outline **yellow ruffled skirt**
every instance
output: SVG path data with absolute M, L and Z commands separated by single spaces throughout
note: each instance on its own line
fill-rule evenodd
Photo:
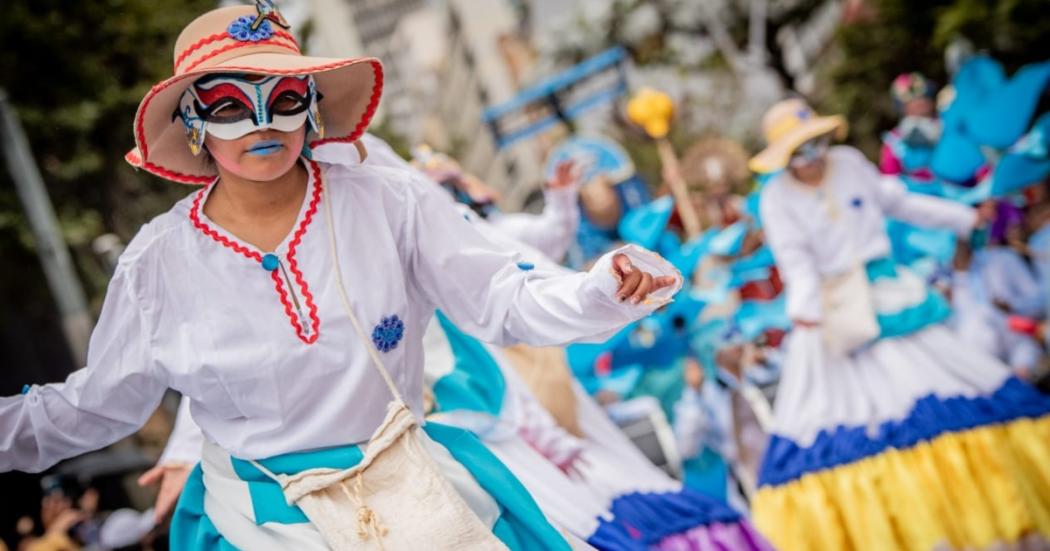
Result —
M 1024 541 L 1050 549 L 1050 414 L 1035 419 L 1023 418 L 1006 423 L 980 426 L 973 429 L 946 433 L 906 449 L 892 449 L 854 462 L 806 474 L 787 483 L 761 487 L 753 501 L 753 523 L 780 551 L 874 551 L 950 549 L 978 549 Z

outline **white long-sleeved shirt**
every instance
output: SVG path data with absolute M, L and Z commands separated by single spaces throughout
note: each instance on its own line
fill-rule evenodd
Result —
M 506 251 L 517 251 L 523 263 L 548 272 L 570 274 L 571 270 L 563 267 L 539 250 L 503 232 L 506 228 L 493 226 L 489 220 L 481 217 L 464 204 L 455 203 L 456 210 L 498 249 Z M 199 426 L 194 422 L 188 407 L 189 400 L 181 400 L 173 431 L 158 462 L 158 465 L 193 464 L 200 460 L 202 436 Z M 416 169 L 402 158 L 383 140 L 366 133 L 361 140 L 367 153 L 363 165 L 404 169 L 424 180 L 429 180 L 424 173 Z M 333 143 L 324 145 L 315 150 L 315 159 L 329 159 L 333 162 L 352 165 L 360 162 L 359 151 L 352 143 Z M 541 234 L 553 228 L 535 227 L 533 236 L 542 241 L 546 238 Z M 557 244 L 559 239 L 553 238 L 547 242 Z M 438 187 L 437 182 L 431 182 L 434 187 Z M 522 224 L 518 229 L 528 227 Z
M 668 301 L 681 285 L 660 290 L 648 303 L 636 306 L 615 301 L 616 282 L 609 255 L 589 272 L 561 275 L 518 267 L 519 256 L 492 245 L 458 212 L 443 191 L 403 170 L 361 165 L 318 165 L 323 178 L 312 177 L 294 230 L 275 250 L 285 269 L 268 272 L 260 265 L 261 252 L 230 235 L 200 212 L 212 186 L 191 195 L 142 228 L 122 255 L 89 347 L 87 365 L 62 383 L 31 387 L 28 394 L 0 399 L 0 470 L 40 471 L 62 459 L 107 445 L 135 431 L 156 407 L 168 386 L 189 398 L 193 418 L 207 438 L 235 456 L 251 459 L 289 452 L 366 441 L 381 422 L 391 395 L 370 361 L 368 353 L 343 310 L 334 281 L 321 188 L 327 186 L 344 283 L 357 316 L 369 331 L 395 315 L 403 324 L 403 339 L 381 356 L 416 415 L 422 411 L 422 333 L 434 310 L 440 307 L 458 327 L 492 343 L 527 342 L 543 347 L 606 337 Z M 676 275 L 674 268 L 652 253 L 633 249 L 624 251 L 641 268 L 661 275 Z
M 907 192 L 905 186 L 896 177 L 885 177 L 856 149 L 846 146 L 838 146 L 829 149 L 825 181 L 817 188 L 797 182 L 787 171 L 773 178 L 761 193 L 760 213 L 766 238 L 773 252 L 780 273 L 786 284 L 786 310 L 790 318 L 816 322 L 821 320 L 820 286 L 822 278 L 846 273 L 857 265 L 890 254 L 890 243 L 885 231 L 885 219 L 890 217 L 921 226 L 949 228 L 960 234 L 970 231 L 977 219 L 974 209 L 961 204 Z
M 488 222 L 503 235 L 524 243 L 542 252 L 552 260 L 558 262 L 563 260 L 576 238 L 580 220 L 577 185 L 565 188 L 544 190 L 545 207 L 540 215 L 524 213 L 498 213 L 488 217 Z

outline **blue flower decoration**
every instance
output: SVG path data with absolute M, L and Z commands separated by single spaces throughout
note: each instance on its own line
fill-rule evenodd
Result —
M 269 20 L 264 20 L 257 29 L 253 31 L 251 27 L 256 18 L 250 15 L 246 15 L 238 18 L 231 23 L 227 29 L 228 34 L 236 40 L 256 42 L 268 39 L 273 36 L 273 30 Z
M 851 202 L 851 206 L 855 208 L 859 208 L 863 206 L 863 199 L 860 197 L 854 197 Z
M 380 323 L 374 328 L 371 336 L 374 344 L 381 351 L 385 353 L 396 348 L 399 342 L 404 337 L 404 324 L 396 314 L 388 317 L 383 317 Z

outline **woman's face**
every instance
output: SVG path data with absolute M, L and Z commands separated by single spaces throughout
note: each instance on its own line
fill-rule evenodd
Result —
M 935 114 L 935 105 L 932 99 L 924 97 L 909 100 L 904 106 L 904 116 L 921 117 L 933 117 Z
M 831 139 L 831 135 L 824 135 L 812 139 L 800 145 L 792 154 L 788 163 L 788 170 L 796 179 L 806 184 L 817 185 L 823 180 L 826 166 L 826 158 Z
M 818 160 L 805 165 L 788 167 L 790 172 L 794 178 L 803 183 L 813 185 L 818 185 L 823 179 L 826 166 L 826 162 L 824 158 Z
M 293 167 L 300 155 L 305 141 L 306 125 L 297 130 L 286 132 L 269 129 L 251 133 L 236 139 L 224 140 L 207 134 L 205 141 L 208 151 L 219 166 L 227 172 L 244 179 L 253 181 L 266 182 L 274 180 L 284 175 Z
M 204 135 L 203 145 L 224 173 L 254 181 L 273 181 L 290 170 L 301 153 L 308 129 L 321 130 L 317 108 L 318 96 L 312 76 L 272 76 L 217 73 L 199 78 L 185 91 L 180 101 L 179 112 L 188 131 L 191 148 L 199 147 L 199 136 Z

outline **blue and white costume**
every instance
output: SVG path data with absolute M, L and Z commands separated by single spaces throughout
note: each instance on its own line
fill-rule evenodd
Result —
M 40 471 L 62 459 L 106 445 L 138 430 L 170 386 L 183 394 L 207 444 L 200 472 L 188 487 L 179 511 L 199 513 L 193 533 L 219 535 L 210 543 L 259 549 L 270 535 L 275 549 L 290 530 L 306 550 L 319 540 L 309 523 L 287 523 L 289 510 L 272 510 L 251 491 L 251 473 L 237 472 L 238 460 L 272 461 L 287 468 L 352 461 L 356 444 L 366 441 L 382 421 L 390 395 L 342 309 L 335 289 L 325 224 L 332 224 L 341 251 L 340 262 L 355 313 L 372 331 L 373 341 L 412 411 L 422 418 L 422 334 L 437 306 L 460 326 L 490 341 L 557 345 L 580 339 L 602 339 L 669 300 L 680 285 L 662 289 L 641 306 L 618 302 L 614 295 L 618 285 L 607 256 L 592 272 L 558 275 L 528 274 L 516 253 L 498 249 L 460 215 L 443 191 L 403 170 L 348 163 L 340 165 L 310 162 L 308 189 L 293 232 L 273 251 L 257 251 L 209 220 L 200 209 L 214 185 L 206 186 L 142 228 L 121 258 L 90 345 L 88 363 L 63 383 L 31 387 L 25 395 L 0 399 L 0 470 Z M 500 514 L 510 511 L 477 474 L 469 487 L 458 486 L 466 500 L 511 549 L 558 536 L 546 525 L 514 524 Z M 431 428 L 427 445 L 435 457 L 447 453 L 457 461 L 440 461 L 451 479 L 463 478 L 458 445 L 473 446 L 476 439 L 436 435 Z M 643 261 L 662 268 L 657 275 L 675 275 L 674 268 L 648 253 Z M 288 277 L 266 269 L 271 255 L 288 270 Z M 334 219 L 325 221 L 322 186 L 326 186 Z

